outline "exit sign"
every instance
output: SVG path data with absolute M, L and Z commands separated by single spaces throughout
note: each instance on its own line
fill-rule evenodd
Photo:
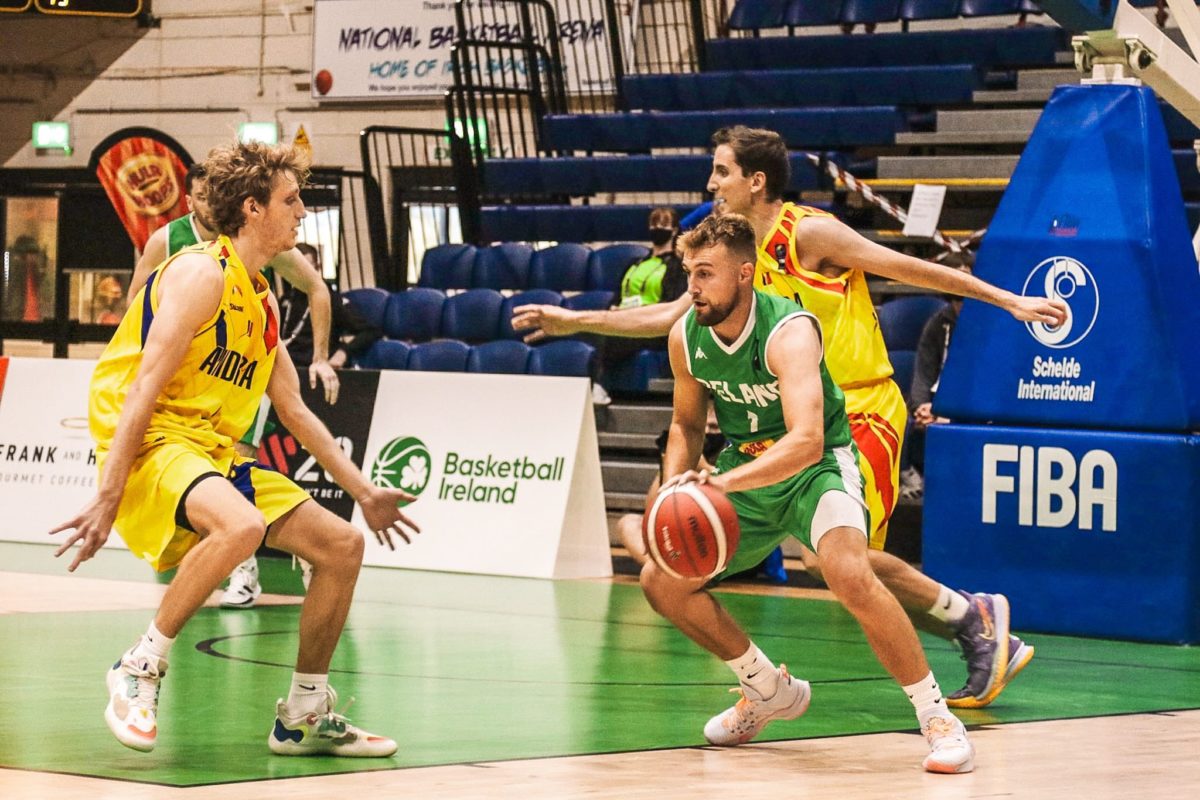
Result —
M 71 150 L 70 141 L 70 126 L 68 122 L 46 121 L 33 122 L 32 131 L 32 145 L 37 150 L 59 150 L 69 154 Z

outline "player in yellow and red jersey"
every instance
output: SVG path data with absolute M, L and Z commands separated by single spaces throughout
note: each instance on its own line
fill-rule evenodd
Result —
M 999 594 L 968 594 L 945 587 L 882 549 L 898 493 L 900 451 L 907 413 L 901 393 L 895 382 L 866 282 L 869 273 L 943 293 L 974 298 L 1006 309 L 1018 320 L 1059 325 L 1067 311 L 1062 301 L 1015 295 L 962 272 L 905 255 L 869 241 L 826 212 L 782 201 L 790 170 L 786 142 L 774 131 L 735 126 L 714 133 L 713 169 L 707 187 L 714 197 L 713 214 L 738 213 L 750 218 L 759 241 L 754 288 L 795 300 L 816 316 L 825 332 L 827 369 L 844 392 L 871 516 L 871 564 L 877 575 L 910 613 L 931 616 L 948 626 L 964 650 L 969 672 L 966 685 L 946 699 L 953 707 L 982 707 L 993 701 L 1011 678 L 1031 660 L 1034 649 L 1009 633 L 1008 600 Z M 514 310 L 513 328 L 533 331 L 527 338 L 583 332 L 648 337 L 664 335 L 692 304 L 687 294 L 673 303 L 620 311 L 573 311 L 551 306 L 523 306 Z M 819 574 L 817 558 L 805 551 L 805 568 Z

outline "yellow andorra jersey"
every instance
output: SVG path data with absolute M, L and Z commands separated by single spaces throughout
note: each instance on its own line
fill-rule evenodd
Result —
M 890 377 L 893 373 L 864 274 L 860 270 L 850 269 L 834 279 L 805 269 L 796 254 L 795 228 L 802 218 L 813 216 L 830 217 L 827 212 L 786 202 L 770 231 L 760 244 L 754 280 L 756 289 L 796 300 L 817 317 L 821 324 L 826 343 L 824 358 L 831 377 L 842 388 L 864 385 Z
M 253 282 L 227 236 L 220 236 L 217 240 L 185 249 L 158 266 L 134 300 L 98 362 L 91 381 L 89 405 L 89 426 L 101 452 L 108 451 L 128 389 L 141 365 L 142 353 L 151 324 L 159 310 L 157 287 L 164 272 L 183 254 L 206 253 L 222 268 L 225 284 L 219 308 L 194 336 L 182 362 L 157 399 L 144 441 L 150 442 L 166 437 L 191 441 L 208 453 L 230 448 L 251 424 L 264 395 L 274 362 L 278 340 L 278 323 L 270 304 L 267 283 L 258 275 Z

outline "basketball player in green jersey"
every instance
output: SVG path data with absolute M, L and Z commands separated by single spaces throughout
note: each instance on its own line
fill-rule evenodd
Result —
M 867 558 L 869 524 L 862 479 L 842 393 L 824 365 L 822 328 L 814 315 L 789 299 L 753 291 L 757 238 L 750 221 L 738 214 L 708 218 L 680 239 L 692 308 L 672 328 L 668 343 L 675 383 L 673 415 L 664 462 L 665 488 L 699 480 L 729 493 L 741 523 L 741 543 L 721 577 L 755 564 L 790 535 L 819 554 L 827 585 L 859 623 L 880 662 L 907 693 L 931 750 L 922 764 L 930 772 L 960 773 L 973 771 L 974 750 L 964 728 L 945 703 L 910 620 L 897 600 L 876 577 Z M 695 642 L 725 661 L 739 679 L 742 700 L 705 724 L 704 735 L 713 744 L 730 746 L 749 742 L 773 719 L 795 719 L 807 711 L 811 686 L 770 661 L 706 589 L 706 579 L 676 579 L 650 561 L 642 568 L 641 584 L 650 605 Z M 713 473 L 694 472 L 703 442 L 707 397 L 712 395 L 720 427 L 731 444 L 719 455 Z
M 176 219 L 154 232 L 148 241 L 136 266 L 127 295 L 128 305 L 156 267 L 169 257 L 185 248 L 217 238 L 205 194 L 205 177 L 202 164 L 197 162 L 189 168 L 185 177 L 185 194 L 190 213 Z M 328 335 L 331 323 L 331 304 L 329 290 L 320 274 L 300 251 L 294 247 L 273 258 L 265 270 L 275 269 L 286 280 L 308 295 L 313 331 L 313 358 L 308 370 L 310 386 L 315 389 L 319 380 L 324 388 L 326 400 L 331 404 L 336 403 L 340 382 L 335 370 L 328 362 Z M 221 605 L 227 608 L 251 608 L 261 594 L 257 559 L 252 556 L 233 570 L 228 587 L 222 596 Z M 235 447 L 242 456 L 255 458 L 262 437 L 266 431 L 270 400 L 265 398 L 252 424 Z M 303 563 L 306 588 L 308 569 Z

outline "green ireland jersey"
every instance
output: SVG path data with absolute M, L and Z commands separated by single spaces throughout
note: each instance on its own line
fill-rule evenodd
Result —
M 193 214 L 189 213 L 168 223 L 167 230 L 167 256 L 169 257 L 186 248 L 200 243 L 201 241 L 193 223 Z
M 699 325 L 691 308 L 685 316 L 685 347 L 689 373 L 712 392 L 721 432 L 739 451 L 756 457 L 787 433 L 777 377 L 768 369 L 766 351 L 772 336 L 788 321 L 797 317 L 809 317 L 821 332 L 816 317 L 789 299 L 754 291 L 748 323 L 736 341 L 728 345 L 717 337 L 711 327 Z M 820 369 L 824 401 L 824 451 L 851 444 L 851 437 L 843 393 L 831 378 L 822 357 Z

